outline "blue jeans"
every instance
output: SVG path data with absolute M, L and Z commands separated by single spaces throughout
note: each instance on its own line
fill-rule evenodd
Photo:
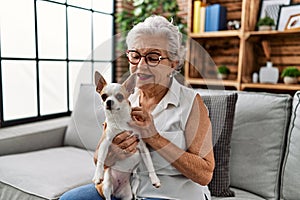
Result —
M 91 184 L 90 184 L 78 187 L 66 192 L 61 196 L 59 200 L 103 200 L 103 199 L 98 193 L 93 183 Z M 164 199 L 152 198 L 145 198 L 145 200 L 162 200 Z M 113 198 L 111 199 L 114 200 L 119 200 L 121 199 Z

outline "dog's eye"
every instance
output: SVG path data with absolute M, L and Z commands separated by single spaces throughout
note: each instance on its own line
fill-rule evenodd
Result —
M 116 99 L 120 102 L 124 99 L 124 96 L 120 93 L 119 93 L 115 95 Z
M 106 94 L 102 94 L 101 97 L 104 102 L 108 97 L 108 95 Z

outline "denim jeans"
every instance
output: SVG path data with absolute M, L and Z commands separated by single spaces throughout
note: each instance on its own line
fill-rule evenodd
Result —
M 103 200 L 103 199 L 98 193 L 93 183 L 91 184 L 90 184 L 78 187 L 71 190 L 65 193 L 61 196 L 59 200 Z M 143 200 L 162 200 L 164 199 L 152 198 L 143 198 Z M 121 199 L 115 198 L 113 196 L 112 200 L 119 200 Z

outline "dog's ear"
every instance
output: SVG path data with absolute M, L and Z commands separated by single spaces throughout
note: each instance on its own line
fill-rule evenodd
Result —
M 101 92 L 105 85 L 107 85 L 107 83 L 102 75 L 97 71 L 95 73 L 95 78 L 96 90 L 99 94 Z
M 134 89 L 136 85 L 136 74 L 131 74 L 123 84 L 122 84 L 125 88 L 128 94 L 127 97 L 131 94 L 135 93 L 134 92 Z

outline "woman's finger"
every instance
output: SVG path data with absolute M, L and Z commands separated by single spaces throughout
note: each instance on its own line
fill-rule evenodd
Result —
M 117 145 L 121 143 L 125 140 L 131 135 L 132 135 L 132 131 L 125 131 L 121 133 L 116 136 L 115 137 L 112 142 L 112 143 Z
M 121 149 L 118 145 L 113 145 L 115 144 L 111 145 L 111 154 L 109 155 L 114 162 L 119 161 L 117 160 L 122 160 L 127 157 L 127 153 L 128 154 L 125 149 Z
M 135 135 L 132 135 L 128 137 L 120 143 L 118 145 L 121 149 L 125 149 L 127 148 L 136 142 L 138 139 Z
M 122 153 L 129 154 L 134 154 L 137 150 L 138 141 L 136 141 L 131 144 L 132 145 L 126 146 L 128 147 L 122 150 L 124 152 Z
M 149 112 L 148 114 L 146 111 L 132 111 L 132 112 L 131 114 L 134 121 L 139 121 L 143 122 L 149 120 L 150 118 Z
M 132 111 L 142 111 L 142 108 L 140 107 L 134 107 L 133 106 Z

